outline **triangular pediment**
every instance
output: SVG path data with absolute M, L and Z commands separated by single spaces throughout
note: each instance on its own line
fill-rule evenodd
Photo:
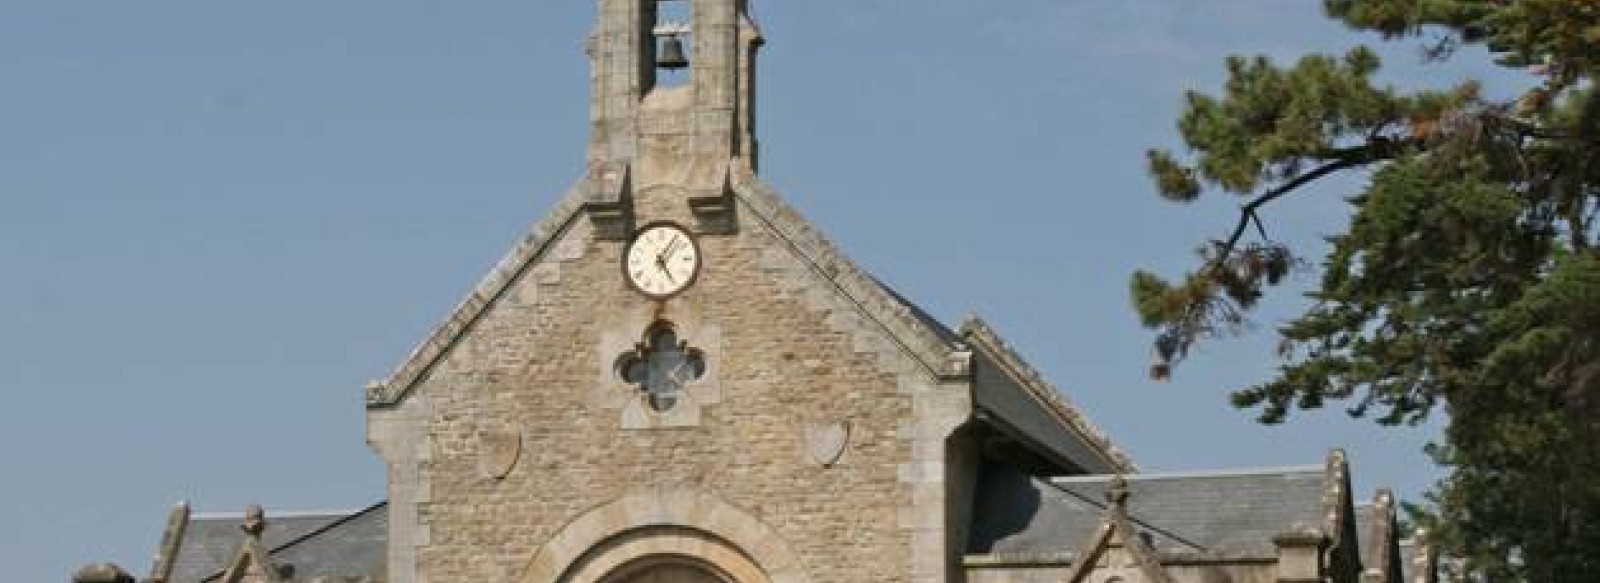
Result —
M 246 534 L 244 541 L 219 578 L 220 583 L 284 583 L 285 579 L 278 566 L 271 561 L 269 552 L 262 542 L 261 536 L 266 527 L 264 514 L 259 507 L 253 506 L 247 511 L 242 528 Z
M 1120 476 L 1114 479 L 1108 495 L 1109 503 L 1100 527 L 1086 540 L 1081 543 L 1074 555 L 1073 565 L 1064 579 L 1065 583 L 1084 583 L 1091 581 L 1090 575 L 1100 568 L 1119 573 L 1120 580 L 1129 580 L 1129 576 L 1136 574 L 1146 583 L 1171 583 L 1155 551 L 1135 527 L 1126 512 L 1125 502 L 1127 495 L 1126 485 Z
M 1088 583 L 1094 580 L 1090 577 L 1099 567 L 1115 571 L 1136 571 L 1145 583 L 1171 583 L 1170 578 L 1165 573 L 1155 555 L 1135 534 L 1124 531 L 1112 521 L 1106 521 L 1095 533 L 1092 538 L 1084 542 L 1073 554 L 1073 562 L 1067 576 L 1063 579 L 1064 583 Z M 1126 576 L 1116 580 L 1127 581 Z
M 861 317 L 883 332 L 919 369 L 934 379 L 965 376 L 968 357 L 959 336 L 903 299 L 859 267 L 742 162 L 736 159 L 728 168 L 729 195 L 746 220 L 766 228 L 785 243 L 784 248 L 806 266 L 822 286 L 847 299 Z M 368 407 L 383 408 L 400 403 L 519 279 L 555 249 L 563 234 L 588 219 L 585 210 L 595 203 L 597 193 L 607 193 L 606 184 L 596 184 L 593 171 L 561 199 L 553 210 L 531 229 L 409 357 L 386 380 L 371 384 L 367 392 Z
M 284 581 L 276 566 L 268 560 L 265 551 L 255 544 L 247 544 L 235 558 L 219 580 L 222 583 L 283 583 Z

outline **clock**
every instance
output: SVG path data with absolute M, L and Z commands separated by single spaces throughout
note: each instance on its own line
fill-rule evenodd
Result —
M 638 291 L 653 299 L 665 299 L 681 292 L 693 283 L 698 274 L 701 258 L 697 243 L 691 234 L 679 225 L 668 222 L 658 222 L 646 225 L 639 230 L 628 243 L 624 251 L 622 263 L 625 278 Z

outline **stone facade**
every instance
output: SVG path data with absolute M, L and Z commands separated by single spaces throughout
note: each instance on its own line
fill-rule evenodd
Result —
M 926 519 L 918 508 L 942 506 L 937 485 L 945 435 L 965 416 L 966 387 L 946 385 L 901 353 L 890 336 L 867 319 L 772 227 L 753 220 L 734 234 L 699 238 L 707 262 L 694 287 L 666 303 L 647 300 L 625 285 L 618 270 L 622 242 L 596 240 L 581 216 L 550 243 L 557 250 L 528 266 L 399 404 L 373 409 L 370 440 L 390 465 L 390 498 L 394 517 L 415 513 L 410 534 L 392 533 L 390 574 L 417 572 L 419 581 L 524 580 L 531 556 L 562 527 L 592 508 L 644 492 L 674 489 L 713 497 L 756 518 L 786 541 L 815 581 L 891 580 L 906 580 L 919 531 Z M 703 387 L 691 386 L 681 407 L 697 409 L 695 423 L 682 427 L 651 427 L 630 418 L 652 415 L 613 368 L 616 358 L 657 322 L 671 322 L 690 345 L 705 350 L 709 363 Z M 807 429 L 840 421 L 849 425 L 849 448 L 835 464 L 825 468 L 805 455 Z M 520 435 L 522 455 L 510 472 L 498 480 L 479 471 L 484 436 L 498 432 Z M 644 189 L 636 202 L 643 218 L 683 220 L 687 210 L 669 189 Z

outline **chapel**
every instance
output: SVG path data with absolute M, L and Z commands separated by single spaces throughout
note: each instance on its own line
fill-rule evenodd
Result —
M 587 163 L 574 187 L 385 379 L 365 388 L 368 442 L 387 467 L 387 495 L 370 507 L 329 514 L 246 509 L 238 514 L 201 514 L 182 504 L 171 511 L 149 571 L 136 578 L 113 564 L 88 565 L 73 576 L 80 583 L 1191 583 L 1429 582 L 1436 579 L 1433 552 L 1401 536 L 1389 492 L 1356 499 L 1345 455 L 1336 450 L 1303 466 L 1147 474 L 979 318 L 946 326 L 857 266 L 759 176 L 756 73 L 763 37 L 744 0 L 597 0 L 599 20 L 588 41 L 592 91 Z

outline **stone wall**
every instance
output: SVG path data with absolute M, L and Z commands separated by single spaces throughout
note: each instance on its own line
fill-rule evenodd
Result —
M 966 417 L 966 386 L 938 383 L 786 239 L 779 227 L 741 207 L 737 234 L 699 237 L 705 265 L 694 287 L 668 302 L 651 302 L 627 287 L 619 265 L 624 242 L 596 240 L 582 214 L 575 214 L 397 405 L 372 409 L 368 439 L 390 465 L 391 520 L 390 575 L 394 581 L 533 581 L 533 557 L 567 524 L 590 510 L 643 491 L 666 488 L 709 495 L 770 528 L 799 562 L 806 579 L 816 582 L 943 581 L 949 558 L 944 535 L 944 437 Z M 647 326 L 660 319 L 677 324 L 692 347 L 705 351 L 709 366 L 705 377 L 690 389 L 693 419 L 669 427 L 627 422 L 633 391 L 612 369 L 623 339 L 640 340 Z M 662 219 L 693 224 L 680 191 L 644 186 L 634 200 L 639 223 Z M 848 426 L 848 449 L 830 468 L 806 454 L 808 429 Z

